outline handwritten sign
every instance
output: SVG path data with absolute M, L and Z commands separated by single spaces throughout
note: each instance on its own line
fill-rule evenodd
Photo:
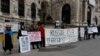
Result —
M 88 34 L 93 34 L 93 30 L 92 27 L 88 27 Z
M 46 46 L 55 45 L 67 43 L 76 42 L 78 41 L 78 28 L 72 28 L 70 29 L 45 29 L 45 40 Z
M 80 27 L 80 37 L 84 37 L 85 33 L 85 31 L 84 27 Z
M 21 31 L 21 34 L 24 35 L 28 35 L 27 31 Z
M 19 36 L 20 48 L 20 52 L 23 53 L 31 51 L 30 50 L 30 41 L 28 37 L 29 36 L 21 36 L 20 38 Z
M 41 36 L 40 32 L 28 32 L 28 37 L 30 38 L 30 42 L 34 42 L 41 41 Z
M 98 31 L 97 27 L 92 27 L 92 29 L 94 33 L 98 33 Z

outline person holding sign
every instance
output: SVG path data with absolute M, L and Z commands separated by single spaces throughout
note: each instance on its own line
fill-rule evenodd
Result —
M 95 36 L 98 32 L 98 30 L 96 26 L 94 24 L 92 28 L 93 33 L 92 38 L 95 39 Z
M 19 28 L 17 39 L 19 39 L 19 37 L 23 36 L 22 33 L 23 30 L 24 32 L 24 26 L 21 26 L 20 30 Z M 18 52 L 20 53 L 20 46 Z
M 40 23 L 40 27 L 39 30 L 41 33 L 41 44 L 40 42 L 41 47 L 45 47 L 45 33 L 44 24 L 42 23 Z
M 39 25 L 35 24 L 33 26 L 33 30 L 31 31 L 35 32 L 39 31 L 38 26 Z M 39 48 L 39 42 L 38 41 L 36 42 L 31 42 L 31 44 L 33 48 L 34 49 L 35 49 L 34 45 L 38 46 L 36 47 Z
M 13 33 L 11 29 L 11 26 L 10 25 L 6 25 L 6 28 L 4 33 L 5 35 L 5 39 L 3 45 L 3 49 L 6 53 L 7 50 L 9 50 L 9 53 L 10 55 L 13 48 L 12 37 Z

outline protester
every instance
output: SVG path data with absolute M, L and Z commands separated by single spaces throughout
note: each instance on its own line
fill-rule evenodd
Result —
M 84 40 L 88 40 L 88 31 L 87 26 L 83 27 L 85 28 Z
M 55 23 L 55 28 L 59 28 L 57 29 L 61 28 L 60 25 L 61 27 L 61 23 L 58 19 Z
M 34 50 L 36 48 L 34 46 L 36 45 L 37 48 L 39 48 L 39 43 L 41 42 L 38 41 L 36 42 L 31 42 L 31 44 Z M 33 26 L 33 30 L 30 31 L 36 32 L 39 31 L 38 26 L 39 25 L 35 24 Z
M 25 29 L 24 26 L 20 26 L 22 27 L 18 30 L 18 34 L 17 38 L 18 40 L 20 36 L 23 36 L 21 32 L 22 31 Z M 20 46 L 18 52 L 20 53 Z
M 10 55 L 13 48 L 12 37 L 13 33 L 11 29 L 11 26 L 10 25 L 6 25 L 6 28 L 4 33 L 5 35 L 5 39 L 3 45 L 3 49 L 5 53 L 8 49 L 9 51 L 9 53 Z
M 95 35 L 98 33 L 93 32 L 92 37 L 94 39 L 95 39 Z M 97 27 L 97 26 L 93 24 L 92 28 L 93 27 Z
M 44 24 L 42 23 L 40 23 L 39 31 L 41 32 L 41 44 L 40 42 L 41 47 L 45 47 L 45 33 Z
M 98 25 L 98 35 L 100 35 L 100 25 Z

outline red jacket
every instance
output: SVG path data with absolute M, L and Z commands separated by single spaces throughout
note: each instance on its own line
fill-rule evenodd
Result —
M 40 26 L 39 30 L 41 33 L 41 38 L 44 39 L 45 37 L 45 31 L 43 26 Z

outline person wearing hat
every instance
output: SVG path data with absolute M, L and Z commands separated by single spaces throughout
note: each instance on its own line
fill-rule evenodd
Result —
M 11 29 L 11 25 L 6 25 L 4 33 L 5 39 L 3 45 L 3 49 L 5 53 L 8 49 L 9 51 L 9 53 L 10 55 L 13 48 L 12 37 L 11 37 L 13 33 Z

